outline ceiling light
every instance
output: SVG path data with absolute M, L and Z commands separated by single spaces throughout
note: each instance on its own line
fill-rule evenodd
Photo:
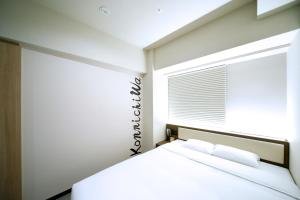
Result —
M 99 12 L 104 15 L 109 15 L 111 13 L 109 9 L 105 6 L 100 6 L 98 9 Z
M 161 8 L 157 8 L 157 10 L 156 10 L 159 14 L 162 13 L 162 9 Z

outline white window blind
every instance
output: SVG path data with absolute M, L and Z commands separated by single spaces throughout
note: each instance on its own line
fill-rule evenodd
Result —
M 190 125 L 196 126 L 200 125 L 211 126 L 223 126 L 225 122 L 225 103 L 226 99 L 227 77 L 226 66 L 221 66 L 202 70 L 168 77 L 168 102 L 169 122 L 172 123 Z

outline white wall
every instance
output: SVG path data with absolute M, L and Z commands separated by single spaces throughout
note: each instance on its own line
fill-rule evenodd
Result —
M 155 50 L 155 69 L 159 69 L 193 59 L 235 47 L 269 37 L 275 35 L 297 29 L 300 27 L 300 6 L 296 6 L 266 18 L 259 20 L 256 15 L 256 4 L 254 0 L 253 2 L 228 14 L 202 26 L 191 32 L 173 40 L 166 44 L 158 47 Z
M 182 36 L 175 38 L 171 41 L 154 49 L 148 51 L 154 51 L 152 56 L 153 60 L 151 67 L 147 66 L 148 73 L 153 74 L 155 70 L 161 69 L 193 59 L 199 58 L 208 55 L 225 50 L 273 36 L 279 34 L 294 30 L 300 27 L 300 6 L 295 6 L 281 12 L 265 18 L 261 20 L 257 19 L 256 10 L 256 2 L 252 0 L 252 2 L 234 11 L 215 20 L 203 25 L 196 29 Z M 145 83 L 145 87 L 152 91 L 152 94 L 156 92 L 156 88 L 152 88 L 155 84 L 150 80 Z M 152 120 L 152 123 L 157 120 L 158 120 L 152 108 L 152 112 L 147 112 L 150 114 L 146 117 Z M 153 105 L 154 100 L 152 95 L 152 99 L 147 101 L 148 105 Z M 163 137 L 163 133 L 155 132 L 156 137 Z M 153 123 L 146 126 L 153 127 Z M 153 72 L 148 71 L 153 69 Z
M 47 198 L 70 188 L 72 184 L 111 165 L 128 158 L 131 153 L 129 149 L 133 147 L 134 141 L 131 121 L 134 117 L 132 111 L 132 98 L 129 92 L 131 87 L 129 82 L 134 80 L 134 75 L 117 72 L 34 51 L 26 49 L 22 49 L 22 164 L 23 200 L 38 200 Z
M 287 139 L 286 120 L 286 54 L 284 53 L 242 62 L 229 65 L 228 68 L 228 87 L 226 102 L 226 125 L 229 130 L 265 135 Z
M 295 4 L 298 0 L 261 0 L 257 0 L 257 16 L 260 17 L 267 16 L 275 13 Z
M 30 1 L 16 0 L 1 0 L 0 11 L 0 37 L 13 40 L 19 42 L 36 46 L 53 50 L 61 53 L 62 52 L 70 56 L 74 56 L 87 59 L 103 65 L 107 64 L 137 72 L 142 73 L 146 71 L 145 67 L 143 50 L 139 48 L 124 42 L 109 35 L 73 20 L 51 10 Z
M 156 143 L 166 139 L 166 122 L 168 119 L 168 81 L 167 77 L 163 74 L 158 72 L 159 71 L 155 71 L 153 74 L 153 89 L 154 87 L 153 94 L 153 145 L 154 147 Z
M 300 150 L 300 92 L 300 37 L 300 33 L 298 33 L 291 46 L 287 54 L 287 113 L 290 131 L 290 136 L 289 140 L 290 144 L 290 170 L 298 186 L 300 186 L 300 154 L 299 156 Z
M 143 80 L 143 87 L 144 85 L 143 94 L 143 103 L 144 107 L 143 114 L 143 126 L 144 130 L 143 135 L 143 149 L 144 151 L 151 150 L 153 147 L 153 128 L 154 124 L 153 119 L 153 51 L 148 51 L 146 55 L 147 61 L 146 59 L 147 69 L 147 74 L 144 75 Z
M 143 149 L 146 151 L 150 150 L 154 148 L 156 143 L 166 139 L 165 129 L 166 127 L 166 123 L 168 116 L 167 110 L 168 104 L 167 100 L 168 92 L 167 77 L 153 69 L 153 64 L 154 59 L 153 54 L 153 50 L 147 51 L 147 69 L 148 73 L 144 75 L 143 82 L 144 87 L 143 94 L 144 98 L 143 100 L 144 108 L 143 112 L 144 112 L 143 120 L 144 118 Z

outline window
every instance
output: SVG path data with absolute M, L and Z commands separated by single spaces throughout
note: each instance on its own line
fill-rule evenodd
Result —
M 234 132 L 267 136 L 286 139 L 286 120 L 286 54 L 281 53 L 244 61 L 182 74 L 170 76 L 168 78 L 168 122 L 175 124 L 187 126 L 220 130 Z
M 225 122 L 225 103 L 227 80 L 226 66 L 217 67 L 178 75 L 169 77 L 168 82 L 168 102 L 169 122 L 177 124 L 183 124 L 191 126 L 197 126 L 201 125 L 206 126 L 223 126 Z

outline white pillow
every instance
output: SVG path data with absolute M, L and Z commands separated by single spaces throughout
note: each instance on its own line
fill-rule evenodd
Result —
M 188 139 L 184 144 L 183 146 L 187 148 L 189 148 L 193 150 L 209 154 L 213 154 L 212 153 L 214 149 L 214 144 L 200 140 L 194 139 Z
M 260 158 L 257 154 L 247 151 L 236 148 L 231 147 L 223 145 L 217 144 L 214 149 L 213 153 L 211 153 L 215 156 L 229 160 L 243 164 L 249 166 L 254 167 L 258 167 Z

